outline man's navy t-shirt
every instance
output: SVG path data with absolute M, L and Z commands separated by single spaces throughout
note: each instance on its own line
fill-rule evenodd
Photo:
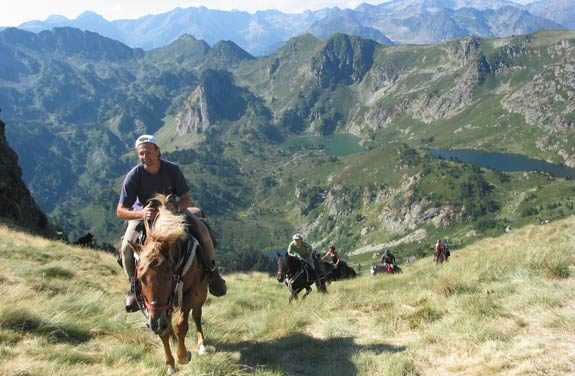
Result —
M 161 159 L 158 172 L 154 174 L 147 172 L 142 164 L 140 164 L 132 169 L 126 176 L 123 183 L 121 192 L 119 202 L 123 207 L 139 210 L 143 208 L 148 200 L 158 194 L 174 194 L 181 196 L 189 191 L 189 188 L 182 172 L 178 166 L 171 162 Z

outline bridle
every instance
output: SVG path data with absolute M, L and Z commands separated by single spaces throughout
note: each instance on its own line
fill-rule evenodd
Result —
M 306 281 L 308 280 L 308 273 L 302 261 L 298 260 L 300 266 L 299 270 L 292 275 L 287 271 L 288 267 L 288 255 L 285 255 L 284 258 L 279 261 L 281 265 L 279 265 L 277 274 L 277 278 L 279 282 L 283 282 L 288 288 L 291 293 L 296 293 L 300 291 L 303 287 L 298 289 L 293 286 L 296 281 L 303 275 Z M 283 272 L 282 269 L 287 269 Z
M 159 313 L 165 312 L 169 318 L 173 312 L 175 306 L 177 307 L 181 305 L 183 290 L 183 276 L 189 271 L 197 250 L 199 243 L 195 238 L 190 236 L 186 242 L 186 248 L 172 269 L 172 282 L 171 291 L 166 304 L 162 304 L 156 301 L 149 302 L 147 298 L 142 293 L 140 286 L 140 281 L 143 276 L 142 269 L 142 265 L 139 265 L 139 256 L 134 254 L 136 265 L 136 274 L 133 280 L 133 290 L 135 293 L 137 305 L 146 319 L 150 319 L 150 312 Z

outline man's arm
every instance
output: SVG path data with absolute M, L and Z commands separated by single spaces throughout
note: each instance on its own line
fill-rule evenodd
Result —
M 118 218 L 126 220 L 142 220 L 144 219 L 153 220 L 157 214 L 157 209 L 147 206 L 141 210 L 132 210 L 123 206 L 121 203 L 119 203 L 116 210 L 116 214 Z
M 187 192 L 180 197 L 179 206 L 179 211 L 182 212 L 191 207 L 192 201 L 189 192 Z

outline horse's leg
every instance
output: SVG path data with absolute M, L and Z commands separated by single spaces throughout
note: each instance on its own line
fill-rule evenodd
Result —
M 206 349 L 204 343 L 204 336 L 202 328 L 201 318 L 202 314 L 202 306 L 200 305 L 192 310 L 192 315 L 196 329 L 196 333 L 198 349 L 198 355 L 202 355 L 206 354 Z
M 177 322 L 175 331 L 178 343 L 176 352 L 179 364 L 187 364 L 191 359 L 191 353 L 186 349 L 185 342 L 185 338 L 189 328 L 188 322 L 190 309 L 189 305 L 184 304 L 181 308 L 179 317 Z
M 290 305 L 293 300 L 297 300 L 298 298 L 298 293 L 295 293 L 295 292 L 291 294 L 289 300 Z
M 312 288 L 309 286 L 306 287 L 306 292 L 303 296 L 302 299 L 305 299 L 307 295 L 308 295 L 312 292 Z
M 164 348 L 166 362 L 165 362 L 168 368 L 168 374 L 172 374 L 176 372 L 175 364 L 175 360 L 171 352 L 169 341 L 172 331 L 170 327 L 169 329 L 164 332 L 160 337 L 162 341 Z

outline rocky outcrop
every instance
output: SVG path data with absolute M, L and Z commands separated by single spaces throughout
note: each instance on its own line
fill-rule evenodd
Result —
M 176 128 L 179 135 L 200 133 L 205 130 L 212 124 L 223 120 L 234 121 L 239 119 L 243 115 L 246 110 L 248 102 L 246 99 L 250 94 L 245 89 L 235 86 L 233 76 L 227 71 L 208 70 L 202 73 L 199 84 L 185 103 L 182 110 L 176 117 Z
M 5 125 L 0 119 L 0 217 L 2 221 L 14 224 L 37 233 L 50 234 L 47 217 L 39 208 L 22 180 L 22 172 L 18 164 L 18 158 L 16 154 L 9 146 L 5 137 Z
M 185 103 L 183 111 L 176 117 L 176 131 L 178 135 L 192 134 L 196 135 L 203 132 L 209 127 L 210 123 L 206 100 L 202 86 L 198 86 Z
M 510 112 L 524 116 L 526 123 L 555 131 L 560 131 L 575 128 L 575 120 L 573 116 L 575 109 L 575 46 L 573 42 L 563 41 L 553 47 L 546 50 L 545 54 L 549 56 L 557 55 L 562 57 L 560 62 L 546 66 L 541 73 L 536 74 L 530 82 L 505 98 L 502 102 L 503 107 Z
M 322 88 L 334 88 L 337 84 L 342 83 L 347 85 L 361 81 L 373 64 L 375 50 L 377 43 L 373 41 L 350 36 L 342 34 L 335 34 L 326 44 L 320 53 L 312 59 L 312 70 Z
M 360 254 L 378 252 L 384 249 L 393 248 L 403 244 L 415 243 L 424 239 L 427 238 L 427 231 L 424 229 L 418 229 L 411 233 L 400 239 L 393 241 L 384 243 L 374 244 L 369 245 L 364 247 L 358 248 L 348 253 L 349 256 L 359 255 Z

